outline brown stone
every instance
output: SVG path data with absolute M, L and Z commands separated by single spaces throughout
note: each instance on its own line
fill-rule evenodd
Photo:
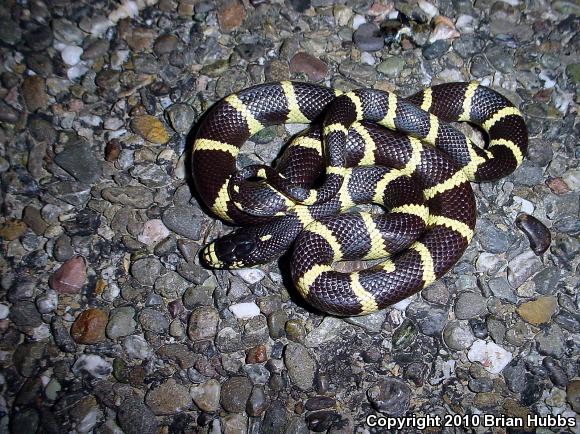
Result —
M 82 256 L 75 256 L 64 263 L 49 279 L 49 285 L 58 292 L 64 293 L 75 294 L 79 293 L 84 285 L 86 278 L 86 262 Z
M 567 399 L 570 404 L 572 408 L 576 413 L 580 414 L 580 380 L 576 379 L 568 383 L 567 390 Z
M 28 226 L 21 220 L 14 219 L 10 219 L 0 226 L 0 237 L 7 241 L 11 241 L 17 239 L 24 234 Z
M 305 52 L 299 52 L 293 56 L 290 62 L 290 73 L 303 73 L 308 76 L 309 80 L 317 82 L 323 80 L 327 74 L 328 68 L 324 62 L 317 58 Z
M 31 113 L 39 109 L 45 109 L 48 105 L 48 96 L 46 92 L 46 86 L 44 78 L 37 75 L 31 76 L 25 78 L 22 84 L 22 95 L 25 101 L 26 106 Z
M 82 312 L 76 319 L 71 328 L 71 335 L 76 342 L 82 344 L 93 344 L 101 342 L 105 340 L 105 330 L 108 320 L 108 314 L 101 309 L 91 308 Z
M 570 192 L 571 190 L 567 183 L 561 178 L 551 178 L 546 181 L 547 185 L 553 193 L 560 195 L 565 194 Z
M 217 16 L 219 24 L 221 30 L 225 32 L 229 32 L 236 29 L 241 26 L 246 15 L 245 7 L 239 1 L 235 0 L 228 0 L 218 9 Z
M 108 142 L 107 143 L 105 149 L 105 157 L 106 161 L 113 162 L 117 160 L 119 155 L 121 151 L 121 146 L 118 140 L 114 139 Z
M 134 117 L 131 123 L 131 126 L 134 132 L 138 134 L 150 142 L 158 144 L 164 144 L 169 140 L 169 136 L 162 122 L 153 116 L 149 115 L 139 115 Z
M 156 32 L 151 29 L 146 28 L 142 27 L 135 27 L 133 28 L 129 28 L 127 37 L 126 39 L 127 43 L 132 50 L 135 51 L 147 50 L 151 48 L 155 39 L 157 35 Z
M 544 297 L 540 297 L 535 300 L 524 303 L 517 308 L 518 313 L 528 324 L 537 325 L 548 323 L 555 312 L 557 305 L 557 301 L 555 297 L 551 296 L 546 296 Z
M 246 363 L 249 364 L 261 363 L 267 361 L 267 353 L 265 345 L 258 345 L 254 347 L 247 350 L 246 357 Z

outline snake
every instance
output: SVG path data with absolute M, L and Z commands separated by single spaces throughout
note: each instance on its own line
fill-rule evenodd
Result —
M 220 220 L 239 227 L 205 246 L 199 255 L 207 267 L 218 269 L 246 268 L 274 260 L 291 249 L 290 272 L 295 288 L 307 302 L 320 311 L 337 316 L 364 315 L 383 309 L 415 294 L 441 277 L 459 261 L 474 235 L 476 216 L 476 201 L 470 182 L 493 181 L 509 175 L 522 163 L 528 144 L 528 133 L 522 113 L 500 93 L 475 81 L 438 84 L 403 99 L 392 92 L 364 88 L 346 92 L 312 83 L 282 81 L 253 86 L 221 99 L 202 117 L 192 148 L 193 180 L 200 199 Z M 276 165 L 254 164 L 238 169 L 237 158 L 243 143 L 267 126 L 289 123 L 307 124 L 307 128 L 287 146 Z M 451 122 L 466 122 L 482 130 L 487 137 L 486 146 L 479 147 L 453 126 Z M 336 271 L 336 261 L 361 260 L 379 260 L 370 268 L 349 272 Z M 386 212 L 374 213 L 360 210 L 362 204 L 376 204 Z

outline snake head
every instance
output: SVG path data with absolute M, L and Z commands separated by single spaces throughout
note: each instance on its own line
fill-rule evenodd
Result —
M 254 265 L 250 259 L 252 254 L 256 248 L 257 244 L 255 233 L 249 228 L 242 228 L 222 237 L 206 246 L 202 251 L 201 256 L 206 265 L 212 268 L 225 268 L 230 269 L 237 268 L 241 268 Z

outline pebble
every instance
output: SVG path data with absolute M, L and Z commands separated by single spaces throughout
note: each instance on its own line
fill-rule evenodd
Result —
M 84 285 L 87 277 L 86 270 L 86 264 L 85 259 L 81 256 L 76 256 L 66 261 L 58 270 L 53 273 L 49 280 L 50 287 L 60 293 L 69 294 L 79 294 Z
M 34 76 L 26 77 L 22 84 L 22 94 L 27 108 L 29 112 L 46 109 L 48 105 L 48 96 L 46 92 L 46 86 L 44 78 L 36 75 Z
M 155 415 L 170 415 L 182 412 L 187 410 L 191 407 L 192 401 L 187 388 L 181 384 L 177 383 L 175 379 L 171 378 L 148 392 L 145 398 L 145 402 Z
M 37 309 L 38 309 L 39 313 L 43 314 L 47 314 L 52 312 L 56 310 L 58 305 L 58 295 L 55 291 L 47 290 L 46 292 L 38 296 L 35 301 Z
M 61 317 L 55 315 L 52 318 L 50 324 L 50 331 L 53 337 L 55 342 L 61 351 L 68 353 L 72 353 L 76 351 L 76 347 L 75 343 L 72 338 L 67 327 Z
M 513 288 L 518 288 L 541 268 L 542 264 L 539 258 L 531 251 L 526 251 L 515 257 L 509 262 L 507 275 L 508 281 Z
M 363 23 L 355 31 L 353 35 L 353 40 L 356 46 L 362 51 L 373 52 L 382 50 L 384 46 L 384 39 L 381 35 L 379 27 L 372 23 Z
M 388 416 L 395 417 L 402 417 L 410 406 L 411 390 L 407 384 L 400 380 L 393 378 L 386 378 L 368 390 L 367 395 L 368 399 L 376 410 Z
M 316 372 L 316 363 L 306 348 L 302 344 L 291 342 L 286 346 L 284 353 L 284 361 L 288 371 L 288 375 L 292 384 L 301 390 L 305 391 L 312 390 L 314 379 Z
M 383 324 L 385 321 L 387 314 L 387 310 L 383 310 L 370 314 L 361 316 L 351 317 L 346 317 L 345 321 L 349 323 L 360 327 L 370 333 L 379 333 L 382 329 Z
M 262 424 L 261 432 L 270 433 L 275 433 L 286 432 L 285 428 L 287 424 L 288 417 L 287 412 L 283 403 L 277 400 L 272 402 L 265 413 Z M 298 423 L 293 426 L 302 427 L 302 423 Z M 293 427 L 289 423 L 289 428 Z M 305 425 L 303 429 L 308 429 Z M 302 431 L 296 430 L 300 433 Z
M 345 323 L 337 317 L 327 316 L 322 322 L 307 335 L 304 344 L 310 348 L 316 348 L 325 343 L 336 340 L 342 330 L 344 330 Z
M 401 57 L 397 56 L 391 56 L 377 65 L 377 69 L 380 73 L 384 74 L 388 77 L 395 78 L 399 76 L 405 65 L 405 61 Z
M 72 367 L 73 373 L 77 374 L 86 373 L 95 378 L 107 378 L 112 371 L 112 366 L 110 363 L 100 356 L 95 354 L 83 354 L 78 357 Z
M 223 32 L 230 32 L 241 26 L 245 18 L 246 14 L 244 6 L 240 3 L 234 0 L 228 0 L 219 7 L 217 13 L 217 17 L 220 28 Z
M 122 344 L 125 351 L 129 359 L 135 359 L 144 360 L 150 358 L 152 354 L 152 351 L 144 337 L 137 335 L 132 335 L 124 338 Z
M 482 295 L 478 293 L 470 292 L 462 292 L 457 298 L 455 305 L 455 316 L 459 319 L 469 319 L 481 315 L 486 309 L 486 301 Z
M 156 434 L 158 431 L 158 422 L 152 410 L 139 399 L 129 395 L 119 406 L 117 412 L 117 417 L 120 429 L 121 428 L 125 434 Z
M 245 416 L 237 414 L 231 414 L 226 416 L 221 419 L 223 431 L 224 434 L 242 434 L 247 432 L 248 428 L 248 420 Z
M 234 304 L 229 306 L 229 309 L 236 318 L 240 320 L 246 320 L 254 317 L 260 314 L 260 309 L 255 303 L 251 302 L 241 303 Z
M 251 285 L 260 282 L 265 276 L 265 272 L 257 268 L 246 268 L 244 269 L 240 269 L 235 271 L 234 273 L 241 278 L 247 283 Z
M 494 374 L 498 374 L 509 364 L 513 357 L 512 353 L 492 342 L 487 342 L 483 340 L 477 339 L 470 348 L 467 355 L 470 361 L 481 363 L 484 369 Z
M 189 338 L 195 342 L 214 338 L 217 332 L 217 328 L 219 320 L 219 316 L 216 310 L 212 307 L 206 306 L 194 309 L 190 316 L 187 330 Z
M 155 144 L 164 144 L 169 141 L 170 137 L 166 130 L 164 125 L 156 117 L 149 115 L 137 115 L 131 121 L 131 127 L 133 131 L 148 141 Z
M 190 395 L 195 403 L 202 411 L 209 412 L 217 412 L 220 408 L 220 395 L 221 387 L 219 381 L 211 379 L 195 387 L 194 385 L 190 390 Z
M 548 323 L 556 311 L 557 301 L 555 297 L 551 296 L 547 296 L 545 297 L 540 297 L 535 300 L 524 303 L 517 308 L 517 312 L 521 316 L 523 320 L 533 325 L 538 325 Z
M 162 240 L 169 236 L 170 232 L 160 219 L 154 219 L 146 221 L 142 230 L 138 237 L 139 241 L 147 245 L 151 245 L 156 244 Z
M 437 59 L 441 57 L 449 50 L 450 44 L 445 40 L 438 40 L 426 46 L 422 49 L 423 57 L 428 60 L 433 60 Z
M 475 340 L 475 337 L 472 333 L 470 329 L 464 323 L 458 322 L 449 322 L 445 328 L 443 332 L 443 338 L 448 347 L 455 350 L 460 351 L 468 348 L 472 345 Z
M 408 317 L 414 320 L 422 333 L 428 336 L 439 336 L 443 329 L 447 320 L 448 314 L 447 310 L 437 306 L 430 305 L 426 303 L 417 302 L 410 305 L 407 310 Z
M 102 168 L 92 151 L 89 143 L 83 139 L 78 139 L 66 145 L 63 151 L 57 154 L 54 158 L 54 162 L 63 169 L 80 182 L 90 184 L 98 180 L 102 173 Z
M 83 53 L 83 48 L 76 46 L 66 46 L 61 52 L 62 59 L 66 65 L 72 66 L 77 65 L 81 61 L 81 57 Z
M 139 317 L 139 321 L 143 329 L 151 332 L 159 334 L 166 333 L 169 328 L 169 321 L 166 316 L 162 313 L 154 309 L 146 308 L 140 312 Z
M 105 330 L 108 320 L 108 314 L 103 310 L 96 308 L 89 308 L 82 312 L 75 320 L 71 327 L 71 336 L 77 343 L 90 345 L 105 341 Z
M 167 108 L 166 113 L 169 121 L 174 130 L 179 133 L 184 134 L 188 132 L 192 128 L 195 118 L 195 114 L 192 108 L 188 105 L 180 103 L 175 104 Z
M 267 397 L 264 390 L 264 387 L 260 385 L 253 386 L 253 388 L 247 403 L 246 410 L 249 416 L 256 417 L 261 416 L 268 406 L 268 402 Z
M 162 220 L 166 227 L 177 234 L 190 239 L 199 240 L 201 236 L 201 218 L 193 213 L 193 211 L 190 207 L 180 206 L 175 206 L 167 209 L 162 216 Z
M 221 388 L 221 396 L 220 401 L 222 406 L 226 411 L 234 413 L 241 413 L 245 411 L 247 402 L 252 390 L 252 385 L 247 377 L 237 376 L 239 377 L 232 377 L 223 382 Z
M 533 216 L 526 214 L 520 214 L 516 219 L 516 225 L 528 238 L 532 250 L 536 255 L 540 256 L 549 248 L 551 241 L 551 235 L 549 229 L 541 222 Z
M 130 306 L 119 307 L 110 311 L 109 320 L 106 327 L 106 334 L 109 338 L 114 339 L 132 334 L 135 330 L 137 324 L 134 319 L 135 313 L 135 309 Z
M 554 324 L 537 334 L 534 339 L 537 344 L 538 352 L 541 354 L 553 357 L 559 359 L 563 356 L 565 349 L 565 345 L 566 339 L 561 329 L 558 325 Z
M 568 385 L 566 389 L 566 397 L 572 408 L 576 413 L 580 413 L 580 380 L 572 380 Z
M 320 59 L 304 52 L 299 52 L 294 55 L 290 61 L 289 68 L 289 72 L 293 74 L 302 73 L 306 75 L 311 82 L 319 82 L 324 79 L 328 71 L 328 66 Z

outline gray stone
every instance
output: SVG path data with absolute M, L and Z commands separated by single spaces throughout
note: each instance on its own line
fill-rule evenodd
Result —
M 25 377 L 32 377 L 37 372 L 40 367 L 40 363 L 46 351 L 46 342 L 32 342 L 28 343 L 23 343 L 17 346 L 14 352 L 13 361 L 16 368 L 21 375 Z
M 153 195 L 151 190 L 145 187 L 137 186 L 132 186 L 119 187 L 108 187 L 102 190 L 101 194 L 104 199 L 112 203 L 127 205 L 138 209 L 148 208 L 153 202 Z
M 264 418 L 262 423 L 261 432 L 265 434 L 275 434 L 284 432 L 287 424 L 288 416 L 286 409 L 284 405 L 280 400 L 276 400 L 271 403 L 265 414 Z
M 541 260 L 531 251 L 527 251 L 512 259 L 509 263 L 507 276 L 508 280 L 512 287 L 517 288 L 523 284 L 526 280 L 537 272 L 541 268 L 542 264 Z
M 178 132 L 183 134 L 188 132 L 192 127 L 193 123 L 195 119 L 195 114 L 193 110 L 189 105 L 178 103 L 179 104 L 174 104 L 167 109 L 166 113 L 170 123 L 174 130 Z
M 360 327 L 370 333 L 379 333 L 386 318 L 387 314 L 387 310 L 383 310 L 366 315 L 351 317 L 346 317 L 345 321 L 349 323 Z
M 186 289 L 183 295 L 183 305 L 188 309 L 192 309 L 198 306 L 208 306 L 213 304 L 213 300 L 212 296 L 214 288 L 207 286 L 197 286 L 195 287 L 191 286 Z
M 109 316 L 109 320 L 106 327 L 106 333 L 109 338 L 114 339 L 132 334 L 135 330 L 137 324 L 134 319 L 135 313 L 135 309 L 129 305 L 124 307 L 120 307 L 112 310 Z
M 477 239 L 485 250 L 486 251 L 492 253 L 503 253 L 507 251 L 512 243 L 509 235 L 505 232 L 499 229 L 489 221 L 482 218 L 477 221 L 475 234 Z
M 409 407 L 410 403 L 411 391 L 409 387 L 402 381 L 392 378 L 387 378 L 370 388 L 367 392 L 367 396 L 374 408 L 380 412 L 389 416 L 396 417 L 403 416 Z
M 490 280 L 488 284 L 490 289 L 494 296 L 512 303 L 516 303 L 517 299 L 515 292 L 511 287 L 508 282 L 506 278 L 502 277 L 498 277 Z
M 195 240 L 199 240 L 201 235 L 201 226 L 203 218 L 195 214 L 195 210 L 193 208 L 181 206 L 169 207 L 163 214 L 162 219 L 167 228 L 181 236 Z
M 564 354 L 565 350 L 565 345 L 566 339 L 560 327 L 555 324 L 537 334 L 534 340 L 537 344 L 539 352 L 544 355 L 551 356 L 557 359 L 561 358 Z
M 13 304 L 10 310 L 9 318 L 16 326 L 21 327 L 28 327 L 32 328 L 40 326 L 42 324 L 42 320 L 40 314 L 37 309 L 35 304 L 32 302 L 24 301 L 20 301 Z
M 407 315 L 415 321 L 422 333 L 428 336 L 439 336 L 443 329 L 447 320 L 448 314 L 447 310 L 440 307 L 421 302 L 413 302 L 407 309 Z
M 380 51 L 384 46 L 384 38 L 381 34 L 380 29 L 375 24 L 371 23 L 364 23 L 358 27 L 353 36 L 353 40 L 357 47 L 362 51 L 372 52 L 376 51 Z
M 188 287 L 192 284 L 177 273 L 171 270 L 156 279 L 154 287 L 156 292 L 167 298 L 172 299 L 180 298 L 185 292 Z
M 2 17 L 0 20 L 0 41 L 8 45 L 13 45 L 20 41 L 22 36 L 22 32 L 17 22 L 9 17 Z
M 428 60 L 432 60 L 437 59 L 441 57 L 448 51 L 450 46 L 448 42 L 444 40 L 438 40 L 431 44 L 425 46 L 422 50 L 423 57 Z
M 162 333 L 166 333 L 169 327 L 169 321 L 166 316 L 162 313 L 156 310 L 148 308 L 144 308 L 141 312 L 139 316 L 139 320 L 142 327 L 145 330 L 160 334 Z
M 147 258 L 140 259 L 134 262 L 131 266 L 131 273 L 141 285 L 148 286 L 153 286 L 156 280 L 160 279 L 160 275 L 166 270 L 158 259 L 154 257 L 145 257 Z
M 475 340 L 475 338 L 470 329 L 467 325 L 462 322 L 456 321 L 448 323 L 443 332 L 443 338 L 448 347 L 452 349 L 460 351 L 469 348 Z
M 284 361 L 287 368 L 289 377 L 291 381 L 295 386 L 304 391 L 312 390 L 313 386 L 313 383 L 316 371 L 316 363 L 314 359 L 303 345 L 291 342 L 286 347 L 284 353 Z
M 304 343 L 307 347 L 316 348 L 325 343 L 331 341 L 335 341 L 344 327 L 344 322 L 338 318 L 330 316 L 328 316 L 315 328 L 306 336 Z
M 158 429 L 158 424 L 155 415 L 148 406 L 145 405 L 142 400 L 130 396 L 119 405 L 117 413 L 117 418 L 120 428 L 127 434 L 156 434 Z
M 482 295 L 478 293 L 470 292 L 462 292 L 458 297 L 455 303 L 455 314 L 458 319 L 469 319 L 481 315 L 486 309 L 486 301 Z
M 83 183 L 90 184 L 98 180 L 101 176 L 102 170 L 99 160 L 93 153 L 89 144 L 84 139 L 80 139 L 68 144 L 65 149 L 54 157 L 55 163 L 71 175 L 78 181 Z
M 403 69 L 405 65 L 405 62 L 402 57 L 398 56 L 391 56 L 381 62 L 377 65 L 377 69 L 380 73 L 384 74 L 388 77 L 393 78 L 398 77 L 400 73 Z

